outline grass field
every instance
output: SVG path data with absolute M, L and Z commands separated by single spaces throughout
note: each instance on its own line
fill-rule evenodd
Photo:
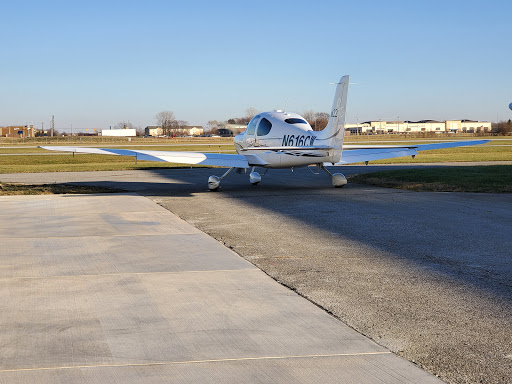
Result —
M 350 177 L 349 181 L 355 183 L 367 184 L 384 187 L 410 190 L 415 191 L 439 191 L 462 192 L 476 192 L 495 193 L 512 192 L 512 165 L 491 165 L 487 166 L 461 167 L 436 167 L 421 169 L 406 169 L 377 172 L 362 174 Z
M 121 170 L 128 170 L 150 168 L 165 168 L 190 167 L 190 165 L 184 165 L 162 162 L 135 161 L 133 157 L 86 154 L 73 156 L 70 154 L 56 155 L 38 155 L 0 156 L 0 173 L 27 173 L 50 172 L 98 171 Z
M 126 138 L 105 138 L 103 144 L 100 137 L 84 137 L 82 143 L 75 138 L 37 138 L 30 142 L 17 140 L 13 146 L 14 139 L 0 139 L 0 173 L 54 172 L 77 171 L 124 170 L 148 168 L 189 167 L 189 165 L 155 162 L 140 161 L 136 164 L 134 158 L 130 157 L 83 154 L 77 154 L 73 157 L 70 153 L 51 152 L 37 147 L 37 145 L 47 145 L 87 146 L 129 149 L 159 150 L 166 151 L 190 151 L 224 153 L 235 153 L 231 138 L 190 138 L 168 139 L 152 139 L 136 138 L 128 142 Z M 512 161 L 512 138 L 500 137 L 487 137 L 492 141 L 484 145 L 427 151 L 423 151 L 414 159 L 408 157 L 376 161 L 371 163 L 389 164 L 396 163 L 426 163 L 476 161 Z M 477 137 L 450 137 L 418 138 L 414 139 L 408 136 L 390 135 L 380 135 L 378 136 L 350 136 L 346 138 L 347 144 L 374 145 L 383 144 L 406 145 L 436 142 L 450 140 L 470 140 L 481 139 Z
M 494 146 L 487 144 L 473 146 L 441 149 L 426 151 L 422 151 L 413 159 L 410 157 L 405 157 L 390 159 L 376 161 L 372 161 L 373 164 L 386 164 L 409 163 L 426 163 L 449 162 L 491 161 L 512 161 L 512 146 Z
M 121 145 L 128 144 L 167 144 L 200 143 L 210 143 L 214 142 L 223 143 L 229 143 L 233 141 L 233 138 L 225 137 L 199 137 L 189 138 L 185 137 L 171 138 L 151 138 L 135 137 L 131 138 L 123 137 L 80 136 L 66 137 L 47 137 L 23 138 L 25 139 L 0 137 L 0 147 L 7 146 L 23 146 L 30 145 L 34 146 L 47 145 L 91 145 L 95 146 L 102 145 L 117 144 Z
M 229 151 L 236 152 L 232 143 L 216 143 L 212 144 L 206 143 L 195 143 L 193 144 L 183 144 L 161 145 L 151 144 L 153 145 L 122 145 L 124 146 L 116 145 L 92 145 L 89 147 L 102 147 L 107 148 L 130 149 L 170 151 L 193 151 L 229 153 Z M 48 154 L 53 152 L 35 146 L 15 147 L 0 147 L 0 155 L 5 154 L 34 154 L 38 153 L 43 154 Z M 73 145 L 69 145 L 77 148 L 86 146 Z
M 25 195 L 58 194 L 82 194 L 105 193 L 112 193 L 119 192 L 118 190 L 107 188 L 92 186 L 77 186 L 61 184 L 26 185 L 22 184 L 0 183 L 0 196 L 5 195 Z

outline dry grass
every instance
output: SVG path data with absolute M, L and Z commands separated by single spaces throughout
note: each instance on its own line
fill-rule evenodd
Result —
M 34 146 L 12 148 L 0 146 L 0 173 L 16 173 L 86 171 L 126 170 L 147 168 L 190 167 L 187 165 L 159 162 L 138 161 L 136 165 L 133 157 L 84 154 L 78 154 L 73 157 L 70 153 L 50 152 Z M 384 164 L 399 163 L 427 163 L 473 161 L 512 161 L 512 147 L 507 139 L 499 138 L 485 145 L 425 151 L 420 152 L 416 158 L 405 157 L 371 162 Z M 130 142 L 114 141 L 106 143 L 100 143 L 98 138 L 85 138 L 81 145 L 90 145 L 96 147 L 107 146 L 111 148 L 181 151 L 190 151 L 224 153 L 235 153 L 231 138 L 210 138 L 169 140 L 147 139 L 134 140 Z M 425 143 L 427 141 L 406 136 L 390 135 L 382 135 L 381 137 L 373 136 L 374 144 L 382 144 L 385 139 L 401 140 L 403 144 Z M 69 141 L 64 143 L 61 138 L 58 144 L 73 145 Z M 463 139 L 460 137 L 447 137 L 443 139 Z M 356 137 L 349 137 L 347 141 L 352 141 Z M 50 144 L 57 144 L 54 139 Z M 367 140 L 363 136 L 359 140 Z M 427 139 L 432 142 L 437 140 Z M 467 139 L 475 139 L 474 136 Z
M 489 166 L 459 167 L 436 167 L 421 169 L 411 169 L 376 172 L 353 176 L 349 178 L 350 182 L 373 185 L 383 187 L 402 189 L 416 191 L 459 192 L 507 193 L 512 193 L 512 165 L 491 165 Z
M 54 184 L 32 185 L 18 184 L 4 183 L 0 183 L 0 195 L 41 195 L 64 194 L 83 194 L 106 193 L 110 193 L 121 192 L 118 190 L 102 187 L 92 186 L 83 186 L 63 184 Z

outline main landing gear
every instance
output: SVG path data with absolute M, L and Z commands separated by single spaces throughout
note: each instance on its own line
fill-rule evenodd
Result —
M 230 173 L 236 168 L 234 167 L 230 167 L 223 175 L 219 177 L 214 175 L 210 176 L 208 180 L 208 186 L 211 191 L 217 191 L 220 186 L 220 182 Z M 256 185 L 261 182 L 261 175 L 257 172 L 255 172 L 255 167 L 252 167 L 252 170 L 249 176 L 250 183 L 253 185 Z M 239 169 L 242 171 L 245 169 Z
M 345 176 L 341 173 L 332 173 L 328 170 L 326 169 L 324 165 L 320 165 L 320 168 L 325 172 L 331 177 L 332 185 L 337 188 L 343 187 L 347 184 L 347 180 Z
M 317 164 L 316 166 L 318 170 L 322 170 L 328 174 L 331 177 L 332 185 L 337 188 L 345 186 L 347 183 L 347 179 L 343 174 L 339 173 L 332 173 L 328 170 L 321 164 Z M 212 191 L 218 190 L 220 186 L 220 182 L 232 172 L 236 168 L 231 166 L 221 177 L 213 175 L 209 177 L 208 182 L 208 188 Z M 255 167 L 253 166 L 249 176 L 249 180 L 252 185 L 256 185 L 261 182 L 262 179 L 260 174 L 255 171 Z M 238 168 L 237 172 L 238 171 L 243 173 L 246 170 L 242 168 Z
M 208 178 L 208 186 L 211 191 L 217 191 L 220 186 L 220 182 L 230 173 L 235 169 L 235 167 L 231 167 L 220 177 L 213 175 Z

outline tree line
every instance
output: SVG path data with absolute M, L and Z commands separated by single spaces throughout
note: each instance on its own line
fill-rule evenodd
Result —
M 508 121 L 501 121 L 496 123 L 492 123 L 492 132 L 497 134 L 506 136 L 507 135 L 512 135 L 512 122 L 510 118 Z
M 176 119 L 173 111 L 163 111 L 158 113 L 155 117 L 158 124 L 163 130 L 163 134 L 171 136 L 177 130 L 181 129 L 190 124 L 186 121 Z M 260 112 L 254 108 L 247 108 L 244 116 L 230 118 L 225 121 L 209 120 L 205 131 L 209 131 L 210 134 L 217 134 L 219 129 L 224 128 L 226 124 L 247 125 L 252 118 Z M 314 131 L 318 131 L 324 129 L 327 125 L 330 115 L 324 112 L 316 112 L 312 110 L 307 110 L 301 114 L 310 124 Z M 492 123 L 492 127 L 491 134 L 507 136 L 512 134 L 512 122 L 510 119 L 507 121 L 500 121 L 496 123 Z M 144 135 L 144 128 L 136 126 L 127 120 L 122 120 L 113 126 L 114 129 L 123 129 L 127 128 L 136 129 L 138 135 Z M 54 136 L 62 135 L 66 136 L 70 134 L 66 132 L 61 133 L 54 129 Z M 44 132 L 37 130 L 35 136 L 42 136 L 46 135 Z M 96 133 L 96 130 L 90 129 L 90 134 Z
M 211 133 L 217 133 L 218 129 L 225 127 L 226 124 L 247 125 L 254 116 L 261 112 L 256 109 L 251 107 L 252 108 L 247 108 L 243 117 L 236 117 L 230 118 L 225 121 L 212 120 L 208 121 L 208 128 Z M 325 112 L 316 112 L 312 110 L 307 110 L 301 114 L 315 131 L 319 131 L 323 129 L 327 126 L 330 115 Z

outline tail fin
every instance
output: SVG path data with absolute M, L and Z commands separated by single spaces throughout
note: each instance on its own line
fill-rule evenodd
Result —
M 345 121 L 347 99 L 348 95 L 349 75 L 345 75 L 340 80 L 337 86 L 332 108 L 328 124 L 325 129 L 319 132 L 316 141 L 334 148 L 333 162 L 338 162 L 341 157 L 342 148 L 345 131 L 344 127 Z

